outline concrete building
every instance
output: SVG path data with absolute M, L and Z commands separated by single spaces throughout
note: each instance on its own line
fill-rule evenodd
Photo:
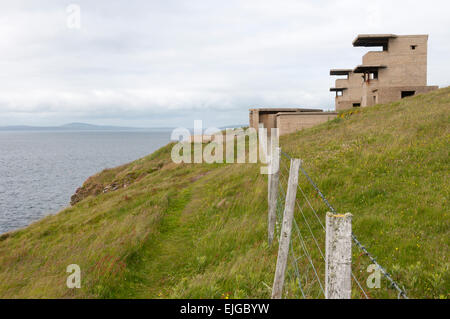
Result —
M 325 122 L 336 117 L 338 113 L 330 112 L 323 112 L 323 110 L 317 109 L 291 108 L 261 108 L 257 109 L 250 109 L 249 118 L 250 127 L 258 129 L 260 124 L 262 124 L 264 128 L 267 128 L 269 133 L 271 128 L 279 128 L 279 135 L 284 135 Z
M 331 90 L 336 92 L 336 110 L 341 110 L 353 107 L 362 107 L 371 106 L 376 104 L 393 102 L 402 98 L 432 91 L 438 89 L 438 86 L 427 86 L 427 51 L 428 35 L 410 35 L 400 36 L 392 34 L 370 34 L 366 35 L 358 35 L 353 42 L 353 47 L 379 47 L 380 51 L 370 51 L 363 56 L 362 64 L 351 70 L 331 70 L 330 75 L 347 75 L 347 79 L 336 79 L 336 87 Z M 360 96 L 356 87 L 359 81 L 361 82 Z

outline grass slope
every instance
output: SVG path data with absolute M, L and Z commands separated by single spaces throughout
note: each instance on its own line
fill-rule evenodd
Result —
M 121 167 L 106 170 L 90 178 L 78 193 L 77 204 L 20 230 L 0 236 L 0 297 L 5 298 L 184 298 L 269 298 L 278 248 L 266 245 L 267 178 L 259 173 L 259 164 L 175 164 L 170 161 L 171 144 L 151 155 Z M 411 297 L 434 298 L 448 298 L 450 281 L 448 256 L 449 234 L 449 144 L 450 87 L 387 105 L 380 105 L 342 114 L 338 119 L 320 126 L 283 137 L 281 141 L 282 150 L 304 160 L 304 166 L 338 211 L 354 214 L 354 233 L 405 288 Z M 66 266 L 77 263 L 82 269 L 82 289 L 66 288 Z M 370 290 L 370 297 L 395 297 L 395 292 L 384 289 Z M 317 199 L 311 199 L 322 219 L 326 210 Z M 305 191 L 313 198 L 313 190 L 302 180 Z M 117 190 L 103 193 L 104 188 Z M 355 250 L 354 263 L 359 258 Z M 368 276 L 361 272 L 361 280 Z

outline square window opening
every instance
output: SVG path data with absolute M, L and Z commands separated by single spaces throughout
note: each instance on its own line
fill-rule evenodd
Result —
M 373 71 L 375 72 L 371 73 L 370 72 L 369 79 L 374 80 L 378 79 L 378 71 Z
M 402 99 L 408 97 L 413 96 L 415 95 L 415 91 L 402 91 L 401 93 L 401 97 Z

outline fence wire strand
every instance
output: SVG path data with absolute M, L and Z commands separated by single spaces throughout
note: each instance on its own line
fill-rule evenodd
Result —
M 294 215 L 293 222 L 293 232 L 297 236 L 291 236 L 291 240 L 289 250 L 289 257 L 292 270 L 287 270 L 290 284 L 295 281 L 302 298 L 307 298 L 314 288 L 315 280 L 318 284 L 318 296 L 325 295 L 324 288 L 317 269 L 319 269 L 314 263 L 312 254 L 316 249 L 310 250 L 315 246 L 319 255 L 318 257 L 325 265 L 325 257 L 318 237 L 314 235 L 315 223 L 311 220 L 317 219 L 319 228 L 322 234 L 326 231 L 324 224 L 321 220 L 319 213 L 314 207 L 303 189 L 299 183 L 297 188 L 303 196 L 302 200 L 311 210 L 310 219 L 307 218 L 307 211 L 303 208 L 299 198 L 296 198 L 296 206 L 303 219 L 301 226 L 306 225 L 306 227 L 300 227 Z M 291 161 L 292 157 L 281 150 L 278 196 L 276 208 L 277 218 L 276 229 L 277 239 L 279 240 L 284 211 L 289 173 L 288 165 L 283 159 Z M 400 286 L 385 269 L 379 264 L 374 256 L 361 243 L 356 236 L 352 232 L 352 239 L 355 245 L 362 251 L 362 255 L 366 255 L 370 260 L 381 272 L 390 283 L 392 288 L 396 289 L 398 293 L 398 298 L 408 298 L 405 291 Z M 303 167 L 304 166 L 300 165 L 300 171 L 319 196 L 321 200 L 332 213 L 336 215 L 336 211 Z M 352 278 L 361 292 L 363 297 L 368 299 L 369 297 L 360 282 L 352 271 Z M 302 236 L 301 228 L 306 231 L 307 237 Z M 308 249 L 309 240 L 315 243 Z M 300 249 L 299 258 L 296 254 L 296 249 Z M 286 291 L 285 296 L 291 296 L 290 292 Z M 314 276 L 309 277 L 311 269 Z M 319 236 L 324 242 L 324 238 Z M 285 189 L 282 185 L 286 185 Z

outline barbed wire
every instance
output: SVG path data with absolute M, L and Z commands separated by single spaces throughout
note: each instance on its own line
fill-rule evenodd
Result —
M 308 263 L 312 268 L 314 272 L 315 277 L 319 284 L 321 292 L 324 294 L 324 290 L 318 274 L 317 269 L 309 252 L 308 249 L 295 218 L 293 220 L 294 227 L 293 230 L 300 244 L 300 248 L 302 249 L 303 253 L 300 258 L 297 258 L 294 252 L 293 246 L 293 242 L 291 239 L 290 246 L 290 255 L 295 272 L 296 278 L 298 282 L 300 290 L 304 299 L 308 293 L 305 293 L 301 283 L 302 278 L 298 266 L 298 262 L 302 257 L 306 257 Z M 286 200 L 286 192 L 281 185 L 283 183 L 279 183 L 278 202 L 280 203 Z M 282 224 L 283 215 L 282 211 L 284 205 L 279 205 L 279 209 L 277 211 L 278 222 Z M 280 174 L 281 181 L 287 183 L 284 175 Z M 305 276 L 306 284 L 308 283 L 307 273 L 304 272 Z M 279 236 L 279 228 L 277 228 L 277 239 Z
M 313 279 L 310 284 L 308 294 L 313 288 L 312 283 L 317 280 L 319 287 L 319 295 L 323 294 L 325 296 L 323 285 L 320 279 L 319 273 L 317 269 L 319 269 L 314 263 L 312 256 L 305 239 L 301 232 L 296 219 L 294 217 L 293 222 L 293 237 L 291 241 L 291 247 L 295 239 L 297 239 L 300 248 L 303 253 L 302 257 L 306 257 L 306 263 L 307 267 L 304 271 L 304 280 L 306 281 L 305 285 L 309 284 L 308 283 L 308 272 L 309 266 L 313 273 Z M 287 176 L 290 176 L 286 165 L 284 163 L 280 165 L 280 169 L 284 173 L 279 175 L 282 182 L 280 185 L 283 184 L 287 185 Z M 283 188 L 278 196 L 281 196 L 285 202 L 286 192 Z M 317 242 L 317 240 L 311 231 L 312 238 L 316 242 L 320 253 L 320 247 Z M 299 207 L 298 201 L 296 200 L 297 207 Z M 301 276 L 299 276 L 298 280 L 301 281 Z M 283 216 L 278 217 L 282 220 Z
M 352 234 L 352 238 L 357 247 L 367 256 L 368 256 L 370 260 L 381 272 L 386 279 L 390 282 L 391 286 L 398 291 L 398 298 L 404 297 L 402 298 L 409 299 L 404 289 L 401 288 L 399 284 L 392 277 L 386 270 L 386 269 L 379 264 L 376 259 L 359 240 L 353 232 Z M 336 211 L 309 175 L 305 170 L 301 164 L 300 166 L 300 170 L 328 208 L 329 208 L 332 213 L 337 214 Z M 325 228 L 320 220 L 317 213 L 314 209 L 310 202 L 301 188 L 302 187 L 298 187 L 303 195 L 306 201 L 315 215 L 324 230 Z M 355 281 L 364 294 L 366 298 L 369 298 L 367 294 L 360 283 L 352 271 L 352 276 Z M 290 155 L 281 150 L 280 151 L 281 155 L 290 160 L 293 158 Z M 319 250 L 323 257 L 323 253 Z
M 311 226 L 306 217 L 306 215 L 303 210 L 297 199 L 296 200 L 296 204 L 302 216 L 314 242 L 322 258 L 323 262 L 325 262 L 324 254 L 313 231 Z M 311 209 L 320 225 L 324 234 L 326 232 L 325 227 L 321 221 L 316 211 L 308 199 L 305 193 L 298 183 L 298 188 Z M 355 282 L 362 292 L 365 298 L 367 299 L 369 298 L 367 294 L 362 286 L 352 271 L 352 277 Z M 282 169 L 284 173 L 288 175 L 287 166 L 283 165 L 284 166 L 279 168 Z M 295 221 L 294 227 L 295 225 L 299 233 L 300 231 L 299 227 Z M 285 180 L 283 174 L 281 174 L 282 178 Z
M 293 265 L 299 288 L 300 291 L 304 299 L 305 298 L 306 300 L 306 297 L 301 284 L 300 275 L 300 271 L 299 271 L 297 262 L 299 258 L 301 258 L 302 257 L 297 258 L 293 250 L 293 247 L 291 242 L 290 247 L 290 252 L 292 264 Z M 283 190 L 281 185 L 279 182 L 278 198 L 277 203 L 278 203 L 276 211 L 277 215 L 278 222 L 277 224 L 282 222 L 282 212 L 284 205 L 280 199 L 280 194 L 283 195 L 283 200 L 285 200 L 284 190 Z M 278 241 L 279 239 L 279 235 L 281 230 L 280 230 L 278 226 L 276 230 L 277 236 Z M 289 272 L 290 278 L 291 276 Z

